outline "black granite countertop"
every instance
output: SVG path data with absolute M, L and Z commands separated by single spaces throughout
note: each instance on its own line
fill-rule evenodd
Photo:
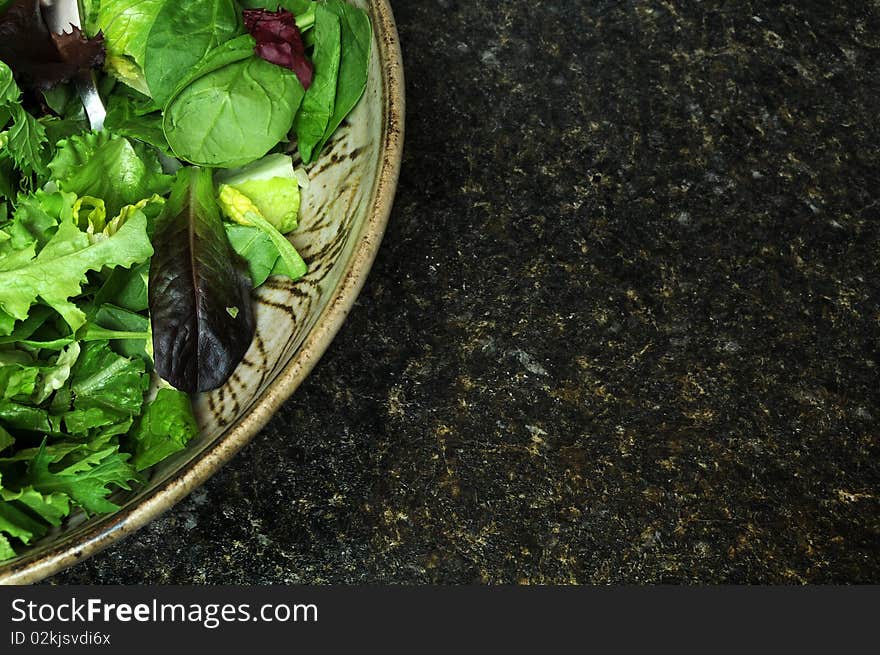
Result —
M 406 61 L 408 106 L 406 153 L 395 212 L 373 272 L 348 322 L 314 373 L 250 446 L 189 499 L 126 541 L 52 579 L 57 583 L 257 583 L 880 582 L 880 119 L 880 11 L 875 3 L 573 0 L 478 2 L 458 0 L 396 0 L 395 7 Z

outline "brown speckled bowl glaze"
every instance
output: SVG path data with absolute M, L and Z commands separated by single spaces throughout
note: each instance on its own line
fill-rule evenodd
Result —
M 356 299 L 376 255 L 392 206 L 402 155 L 404 118 L 404 89 L 402 61 L 394 19 L 387 0 L 349 0 L 370 12 L 374 29 L 374 47 L 369 81 L 365 96 L 310 171 L 311 185 L 304 191 L 300 227 L 292 239 L 308 263 L 311 272 L 298 282 L 273 278 L 257 294 L 258 335 L 242 364 L 225 387 L 197 399 L 196 405 L 203 435 L 185 451 L 155 467 L 147 484 L 115 500 L 123 506 L 117 513 L 88 520 L 78 516 L 15 558 L 0 565 L 0 584 L 30 584 L 86 558 L 145 525 L 193 491 L 252 439 L 313 368 L 334 337 Z

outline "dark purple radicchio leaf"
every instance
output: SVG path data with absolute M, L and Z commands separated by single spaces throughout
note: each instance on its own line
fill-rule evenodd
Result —
M 180 171 L 153 237 L 154 255 L 150 263 L 149 296 L 156 373 L 177 389 L 190 393 L 211 390 L 222 386 L 242 360 L 254 337 L 255 323 L 251 298 L 252 285 L 247 266 L 232 249 L 221 220 L 215 197 L 211 170 L 188 167 Z
M 300 31 L 296 25 L 294 14 L 282 8 L 275 12 L 262 9 L 244 9 L 243 14 L 245 26 L 256 41 L 255 53 L 265 61 L 293 70 L 304 88 L 308 89 L 312 82 L 315 66 L 306 58 L 305 50 Z
M 50 33 L 42 17 L 38 0 L 15 0 L 0 17 L 0 59 L 8 65 L 22 87 L 36 91 L 46 90 L 71 79 L 80 73 L 103 64 L 105 56 L 104 38 L 100 33 L 94 38 L 89 39 L 77 28 L 71 28 L 71 32 L 58 35 Z

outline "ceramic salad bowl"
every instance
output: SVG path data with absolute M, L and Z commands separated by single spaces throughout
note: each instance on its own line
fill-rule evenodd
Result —
M 370 13 L 373 26 L 373 50 L 366 94 L 310 170 L 310 185 L 304 192 L 299 227 L 292 239 L 310 267 L 307 276 L 295 282 L 285 278 L 272 278 L 256 296 L 257 335 L 242 364 L 224 387 L 199 397 L 195 403 L 202 435 L 185 450 L 156 466 L 146 484 L 113 499 L 122 507 L 116 513 L 87 519 L 77 515 L 18 556 L 0 565 L 0 584 L 22 584 L 35 582 L 94 554 L 150 522 L 200 486 L 254 436 L 311 371 L 340 328 L 361 289 L 379 247 L 392 206 L 402 156 L 404 111 L 404 90 L 402 60 L 393 15 L 387 0 L 350 0 Z

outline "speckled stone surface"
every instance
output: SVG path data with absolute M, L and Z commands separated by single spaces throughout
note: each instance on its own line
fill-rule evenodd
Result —
M 56 583 L 257 583 L 880 582 L 880 119 L 880 5 L 876 2 L 679 2 L 398 0 L 395 4 L 408 75 L 407 149 L 396 208 L 379 259 L 354 312 L 316 371 L 248 448 L 193 496 L 128 540 L 50 580 Z

